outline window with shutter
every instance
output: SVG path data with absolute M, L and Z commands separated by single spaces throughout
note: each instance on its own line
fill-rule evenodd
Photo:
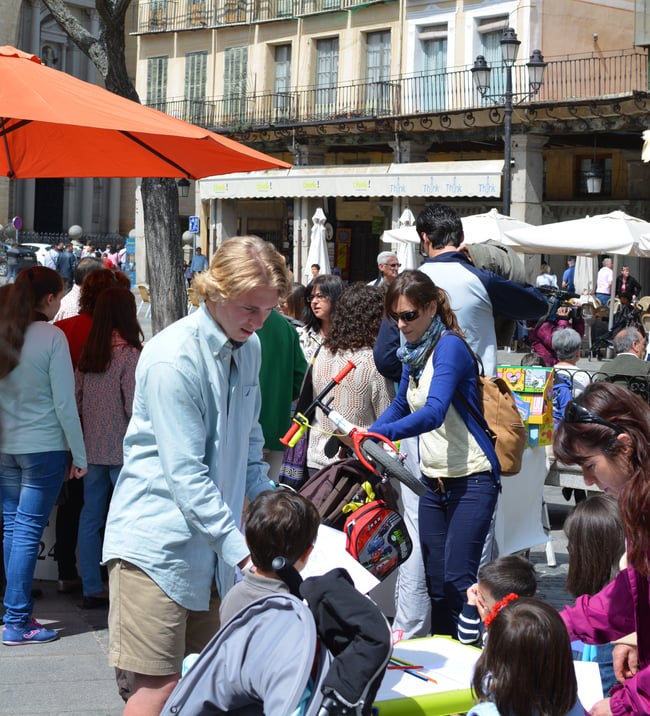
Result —
M 291 94 L 290 90 L 291 76 L 291 44 L 282 45 L 276 46 L 274 52 L 275 69 L 274 84 L 274 116 L 276 120 L 288 119 L 291 115 Z
M 366 34 L 366 100 L 365 113 L 374 116 L 383 116 L 391 111 L 391 85 L 389 81 L 391 65 L 391 38 L 390 31 L 380 31 Z
M 185 54 L 185 68 L 184 91 L 185 106 L 184 119 L 197 125 L 206 126 L 205 105 L 205 100 L 207 77 L 207 51 L 189 53 Z
M 146 101 L 148 106 L 152 106 L 163 111 L 165 110 L 167 98 L 167 71 L 168 59 L 165 55 L 158 57 L 151 57 L 147 59 L 147 97 Z
M 336 115 L 339 45 L 338 38 L 319 39 L 316 44 L 316 78 L 315 107 L 316 119 L 323 119 Z
M 430 26 L 420 28 L 418 35 L 422 56 L 422 66 L 424 81 L 421 88 L 422 96 L 420 105 L 423 111 L 443 110 L 447 108 L 446 92 L 447 88 L 447 53 L 448 49 L 447 40 L 447 24 Z
M 224 84 L 224 111 L 227 120 L 242 123 L 246 122 L 246 94 L 247 60 L 248 47 L 244 46 L 228 48 L 225 51 Z
M 165 30 L 167 26 L 167 8 L 168 4 L 167 0 L 150 0 L 149 7 L 149 29 L 152 31 L 158 31 Z
M 207 6 L 205 0 L 188 0 L 189 8 L 189 22 L 191 26 L 203 26 L 207 25 Z
M 484 56 L 489 66 L 494 70 L 490 76 L 490 94 L 503 94 L 505 91 L 505 84 L 506 72 L 501 70 L 503 64 L 501 47 L 500 43 L 503 38 L 503 32 L 509 25 L 509 17 L 506 15 L 497 17 L 483 19 L 479 22 L 477 30 L 479 37 L 479 54 Z

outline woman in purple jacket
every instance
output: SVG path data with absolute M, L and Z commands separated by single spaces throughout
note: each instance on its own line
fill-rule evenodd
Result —
M 622 386 L 600 382 L 589 385 L 576 400 L 570 402 L 555 437 L 554 456 L 563 463 L 580 465 L 587 486 L 595 485 L 618 500 L 627 540 L 628 568 L 620 572 L 615 579 L 597 594 L 578 597 L 574 606 L 565 608 L 562 615 L 571 637 L 589 644 L 604 644 L 636 631 L 638 642 L 638 655 L 623 653 L 617 661 L 615 652 L 614 662 L 617 679 L 623 682 L 612 689 L 611 696 L 596 703 L 589 712 L 595 716 L 631 714 L 650 714 L 650 519 L 650 406 Z

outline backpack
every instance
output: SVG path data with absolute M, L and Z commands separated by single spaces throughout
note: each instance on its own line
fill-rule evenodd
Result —
M 383 580 L 411 555 L 413 545 L 402 516 L 396 511 L 391 509 L 381 500 L 375 500 L 362 506 L 350 514 L 345 521 L 344 530 L 346 537 L 346 551 L 379 580 Z
M 397 498 L 394 490 L 389 482 L 385 482 L 376 474 L 366 469 L 360 461 L 355 458 L 347 458 L 333 462 L 321 469 L 308 479 L 298 490 L 299 494 L 308 499 L 316 506 L 323 524 L 339 530 L 343 529 L 347 516 L 357 508 L 378 498 L 382 499 L 391 509 L 397 509 Z
M 479 374 L 478 379 L 479 402 L 482 407 L 483 418 L 487 426 L 487 431 L 493 443 L 501 469 L 502 475 L 512 475 L 518 473 L 521 469 L 524 452 L 528 437 L 527 431 L 518 409 L 512 392 L 503 378 L 493 377 L 489 378 Z M 468 404 L 468 409 L 472 412 L 471 408 Z
M 520 471 L 528 436 L 527 431 L 516 404 L 513 394 L 505 380 L 501 378 L 484 376 L 480 361 L 463 338 L 459 336 L 473 356 L 476 365 L 479 403 L 482 415 L 477 415 L 461 392 L 457 390 L 454 394 L 479 424 L 493 443 L 502 475 L 513 475 Z

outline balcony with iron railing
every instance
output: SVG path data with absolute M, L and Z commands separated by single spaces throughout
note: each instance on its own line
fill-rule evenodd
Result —
M 153 106 L 171 115 L 216 131 L 235 133 L 239 131 L 356 121 L 424 116 L 448 116 L 454 113 L 468 114 L 493 105 L 483 100 L 473 86 L 470 68 L 440 73 L 403 75 L 384 81 L 362 81 L 342 83 L 333 86 L 296 88 L 283 93 L 263 92 L 243 93 L 199 101 L 173 99 Z M 580 56 L 549 59 L 542 88 L 530 103 L 524 103 L 522 107 L 533 108 L 612 100 L 628 97 L 644 96 L 648 90 L 648 56 L 643 52 L 625 51 L 604 56 Z M 514 86 L 516 90 L 528 87 L 524 63 L 514 67 Z M 493 80 L 498 80 L 499 71 L 493 73 Z M 497 84 L 493 89 L 497 95 L 500 89 Z
M 149 0 L 149 2 L 135 3 L 133 7 L 133 34 L 142 34 L 214 28 L 222 26 L 289 19 L 302 16 L 326 12 L 339 11 L 386 0 L 252 0 L 172 0 Z

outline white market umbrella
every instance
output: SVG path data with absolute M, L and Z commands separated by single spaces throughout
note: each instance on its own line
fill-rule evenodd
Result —
M 485 213 L 461 217 L 465 243 L 469 244 L 482 243 L 491 239 L 507 245 L 515 244 L 506 232 L 529 228 L 533 225 L 499 213 L 497 209 L 493 208 Z M 419 244 L 419 237 L 414 226 L 407 226 L 385 231 L 382 236 L 382 240 L 386 242 L 397 241 Z
M 381 237 L 381 242 L 390 243 L 392 249 L 396 254 L 401 265 L 401 271 L 415 269 L 420 265 L 417 248 L 419 244 L 419 240 L 415 226 L 415 217 L 410 209 L 406 208 L 402 213 L 399 220 L 399 228 L 384 231 Z
M 381 240 L 384 242 L 389 243 L 393 242 L 408 243 L 419 245 L 420 241 L 416 229 L 414 225 L 406 225 L 398 228 L 386 230 L 382 233 Z
M 577 255 L 576 260 L 574 278 L 575 292 L 581 295 L 590 295 L 594 293 L 595 287 L 595 280 L 597 269 L 597 259 L 593 256 Z
M 329 274 L 330 270 L 329 255 L 327 245 L 326 217 L 322 209 L 319 206 L 312 218 L 313 226 L 312 226 L 309 250 L 303 268 L 303 282 L 306 286 L 312 279 L 311 270 L 311 265 L 316 264 L 320 265 L 320 274 Z
M 401 267 L 401 271 L 416 269 L 420 263 L 418 259 L 416 244 L 410 241 L 397 241 L 394 247 Z M 410 209 L 406 208 L 401 215 L 399 220 L 400 228 L 414 228 L 415 221 L 415 217 Z
M 508 236 L 516 243 L 515 247 L 522 251 L 560 255 L 572 254 L 586 256 L 596 256 L 600 254 L 611 254 L 613 258 L 613 273 L 617 275 L 618 256 L 650 256 L 650 223 L 620 211 L 614 211 L 607 214 L 598 215 L 570 221 L 560 222 L 508 232 Z M 609 326 L 613 324 L 614 301 L 610 301 L 610 311 Z M 576 282 L 576 289 L 582 289 Z
M 466 244 L 482 243 L 489 240 L 494 240 L 506 245 L 512 245 L 513 241 L 507 236 L 505 232 L 528 228 L 533 225 L 499 213 L 496 208 L 492 208 L 488 212 L 469 216 L 461 218 L 464 234 L 464 239 Z
M 650 256 L 650 223 L 619 211 L 609 213 L 580 219 L 549 224 L 505 232 L 512 241 L 514 248 L 526 252 L 560 255 L 574 254 L 596 256 L 600 254 Z

